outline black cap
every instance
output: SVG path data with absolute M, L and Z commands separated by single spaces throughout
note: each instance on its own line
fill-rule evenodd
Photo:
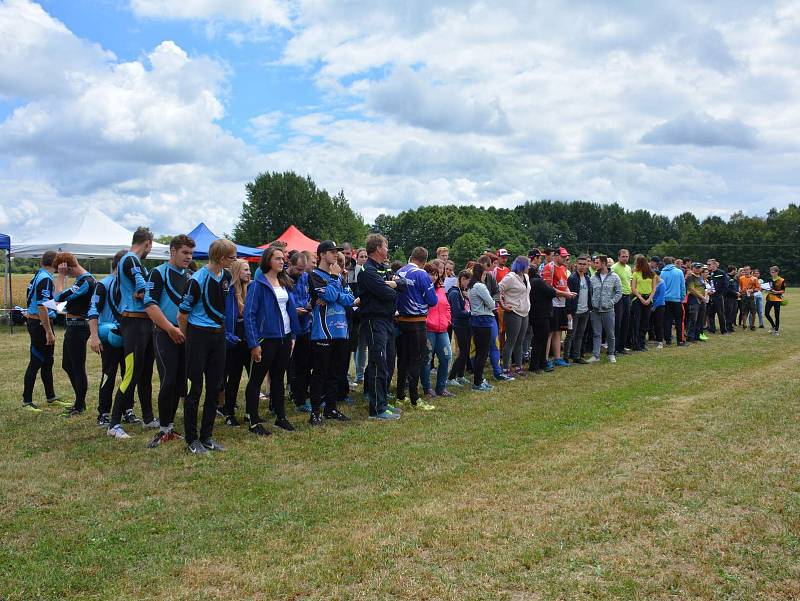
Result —
M 325 252 L 332 251 L 342 251 L 344 247 L 337 246 L 335 242 L 330 240 L 320 242 L 317 249 L 317 254 L 321 254 Z
M 652 262 L 660 263 L 661 262 L 661 258 L 655 255 L 651 257 L 650 260 Z
M 533 258 L 541 256 L 541 252 L 538 248 L 534 248 L 529 251 L 528 256 L 529 258 Z
M 693 267 L 691 268 L 704 268 L 705 266 L 705 265 L 699 262 L 693 262 L 691 266 Z

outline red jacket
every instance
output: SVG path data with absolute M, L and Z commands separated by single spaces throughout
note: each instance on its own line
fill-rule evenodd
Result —
M 426 321 L 427 331 L 438 333 L 446 332 L 451 322 L 451 309 L 443 286 L 439 286 L 436 290 L 438 301 L 436 305 L 429 308 Z

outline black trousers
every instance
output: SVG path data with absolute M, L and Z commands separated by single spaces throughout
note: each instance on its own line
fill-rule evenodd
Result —
M 103 345 L 103 349 L 101 352 L 101 366 L 102 372 L 99 391 L 98 412 L 101 415 L 110 413 L 111 411 L 116 378 L 118 370 L 124 378 L 125 369 L 124 358 L 124 349 L 121 347 L 114 347 L 110 345 Z
M 708 317 L 709 331 L 716 334 L 715 317 L 717 317 L 719 322 L 720 333 L 726 333 L 728 329 L 726 324 L 725 303 L 724 299 L 720 294 L 716 293 L 711 296 L 710 302 L 708 304 Z
M 261 343 L 262 357 L 260 363 L 253 362 L 251 367 L 250 376 L 245 392 L 246 402 L 246 412 L 249 417 L 251 426 L 262 422 L 259 413 L 259 402 L 260 388 L 268 372 L 270 379 L 270 400 L 278 419 L 285 419 L 285 393 L 284 378 L 290 359 L 292 338 L 290 334 L 281 339 L 264 339 Z
M 634 334 L 633 338 L 636 349 L 643 350 L 646 346 L 646 335 L 649 329 L 651 310 L 651 304 L 644 305 L 636 297 L 631 304 L 632 329 Z M 649 299 L 649 295 L 642 295 L 646 300 Z
M 616 353 L 619 355 L 626 345 L 628 340 L 628 332 L 630 327 L 631 299 L 630 295 L 623 295 L 615 306 L 615 339 Z
M 242 340 L 235 345 L 226 349 L 225 374 L 225 401 L 223 411 L 224 415 L 234 415 L 243 371 L 246 371 L 249 377 L 250 372 L 251 358 L 250 350 L 247 345 L 246 341 Z
M 700 332 L 699 327 L 699 319 L 700 303 L 695 302 L 689 303 L 687 302 L 685 306 L 685 322 L 686 340 L 692 342 L 697 341 Z
M 780 323 L 781 301 L 773 301 L 767 300 L 765 307 L 765 316 L 768 321 L 774 330 L 778 331 L 780 327 Z M 770 314 L 774 309 L 775 316 L 774 321 Z
M 419 390 L 420 372 L 423 360 L 427 355 L 427 341 L 426 322 L 424 321 L 398 322 L 400 333 L 398 344 L 397 391 L 397 399 L 404 398 L 407 386 L 409 394 L 410 401 L 415 404 L 419 397 Z
M 739 309 L 739 304 L 737 299 L 733 297 L 726 297 L 725 302 L 726 324 L 729 331 L 735 331 L 737 316 Z
M 293 401 L 297 407 L 303 406 L 308 398 L 311 372 L 311 346 L 310 333 L 306 333 L 296 338 L 294 348 L 290 358 L 288 379 Z
M 489 348 L 492 341 L 492 329 L 490 326 L 482 327 L 477 327 L 473 326 L 471 329 L 475 345 L 475 353 L 473 363 L 473 384 L 477 386 L 483 383 L 483 374 L 485 366 L 489 353 Z
M 211 438 L 216 414 L 218 396 L 225 368 L 225 352 L 226 348 L 224 331 L 219 331 L 188 325 L 185 344 L 186 364 L 186 371 L 190 384 L 184 403 L 184 416 L 185 438 L 187 445 L 198 439 L 197 424 L 200 398 L 205 384 L 205 394 L 199 438 L 203 441 Z
M 40 371 L 47 400 L 55 398 L 52 369 L 54 361 L 54 345 L 46 345 L 46 331 L 39 320 L 27 319 L 27 327 L 31 342 L 29 363 L 24 376 L 23 402 L 32 403 L 32 395 L 37 375 Z
M 455 379 L 460 377 L 464 377 L 469 359 L 471 342 L 471 331 L 470 327 L 456 326 L 453 331 L 458 344 L 458 355 L 454 362 L 449 375 L 449 379 Z
M 158 328 L 153 329 L 153 345 L 157 369 L 160 381 L 160 388 L 158 398 L 159 419 L 161 426 L 167 426 L 174 423 L 175 415 L 181 398 L 187 396 L 187 381 L 186 344 L 175 344 L 166 332 Z
M 546 368 L 547 364 L 548 346 L 550 334 L 550 317 L 535 317 L 531 317 L 532 331 L 532 347 L 529 371 L 542 370 Z
M 88 379 L 86 371 L 86 346 L 90 334 L 87 320 L 73 320 L 68 318 L 63 342 L 62 359 L 62 368 L 67 374 L 75 395 L 74 408 L 83 411 L 86 407 L 86 396 L 88 388 Z
M 367 319 L 363 320 L 361 326 L 364 330 L 366 335 L 368 358 L 365 373 L 364 389 L 368 399 L 370 416 L 374 416 L 386 411 L 388 406 L 387 398 L 389 385 L 389 368 L 388 364 L 390 349 L 393 361 L 394 338 L 395 334 L 393 321 L 386 319 Z
M 123 378 L 114 400 L 110 423 L 110 427 L 117 425 L 121 422 L 122 413 L 133 406 L 133 397 L 135 388 L 139 388 L 139 398 L 142 410 L 142 418 L 145 423 L 150 422 L 154 419 L 152 407 L 152 371 L 154 358 L 152 340 L 152 322 L 146 318 L 138 318 L 122 317 L 120 325 L 123 340 L 125 371 Z
M 671 343 L 673 324 L 676 331 L 676 342 L 684 342 L 683 333 L 683 307 L 681 302 L 673 301 L 666 301 L 665 305 L 663 324 L 664 322 L 664 335 L 666 343 Z
M 311 404 L 313 413 L 319 413 L 321 404 L 325 402 L 325 413 L 337 409 L 337 403 L 343 401 L 347 395 L 348 387 L 343 392 L 341 380 L 343 375 L 347 383 L 346 376 L 349 364 L 350 350 L 350 341 L 346 339 L 333 339 L 331 340 L 314 340 L 311 344 L 313 369 L 311 379 Z

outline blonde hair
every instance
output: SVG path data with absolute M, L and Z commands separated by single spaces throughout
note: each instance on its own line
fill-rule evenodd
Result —
M 232 241 L 222 238 L 213 241 L 208 250 L 209 260 L 216 263 L 220 263 L 223 258 L 232 254 L 236 256 L 236 246 Z
M 249 264 L 243 259 L 239 259 L 231 265 L 230 270 L 232 276 L 233 286 L 239 310 L 239 314 L 242 315 L 247 292 L 250 282 L 242 282 L 240 278 L 240 273 L 245 266 L 249 268 Z

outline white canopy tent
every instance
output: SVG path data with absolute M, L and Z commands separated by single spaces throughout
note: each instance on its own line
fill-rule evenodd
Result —
M 53 227 L 34 236 L 30 239 L 19 243 L 11 243 L 11 253 L 13 257 L 26 258 L 39 257 L 48 250 L 70 252 L 80 258 L 112 258 L 119 250 L 130 248 L 133 233 L 114 221 L 104 213 L 92 207 L 88 211 L 63 219 L 57 219 Z M 147 259 L 169 259 L 169 246 L 154 242 Z

